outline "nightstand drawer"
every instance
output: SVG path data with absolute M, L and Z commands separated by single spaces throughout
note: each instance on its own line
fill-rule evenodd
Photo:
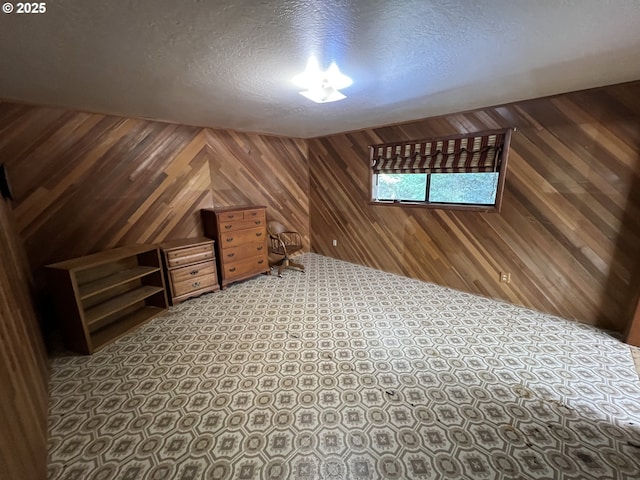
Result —
M 214 253 L 211 245 L 209 244 L 195 246 L 178 249 L 166 252 L 167 263 L 169 268 L 172 268 L 183 265 L 192 264 L 214 258 Z
M 204 275 L 211 275 L 216 276 L 216 269 L 214 261 L 209 261 L 183 267 L 180 267 L 169 271 L 172 283 L 177 283 L 193 279 L 198 278 Z
M 198 277 L 184 280 L 184 281 L 174 283 L 172 286 L 172 292 L 175 298 L 176 297 L 217 285 L 217 279 L 215 275 L 210 274 L 206 275 L 202 275 Z

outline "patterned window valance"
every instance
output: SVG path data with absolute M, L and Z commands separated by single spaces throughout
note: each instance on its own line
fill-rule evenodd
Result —
M 380 144 L 371 146 L 371 165 L 374 174 L 385 173 L 455 173 L 494 172 L 499 170 L 508 130 L 483 132 L 433 140 L 396 143 Z

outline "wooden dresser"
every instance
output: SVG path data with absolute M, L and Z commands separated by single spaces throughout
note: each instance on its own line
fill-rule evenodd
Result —
M 207 238 L 200 237 L 163 243 L 159 246 L 163 253 L 163 261 L 172 304 L 176 304 L 189 298 L 220 290 L 215 259 L 214 241 Z
M 247 205 L 249 206 L 230 207 L 215 209 L 202 209 L 201 213 L 205 234 L 209 238 L 215 239 L 217 243 L 217 256 L 222 289 L 233 282 L 244 280 L 260 274 L 270 272 L 267 249 L 266 206 Z

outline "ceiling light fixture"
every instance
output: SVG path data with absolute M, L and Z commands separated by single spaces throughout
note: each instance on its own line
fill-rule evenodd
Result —
M 291 81 L 296 85 L 304 89 L 300 94 L 317 103 L 327 103 L 347 98 L 340 90 L 348 87 L 353 83 L 351 78 L 343 74 L 334 61 L 326 71 L 321 71 L 317 61 L 314 57 L 311 57 L 304 72 L 295 76 Z

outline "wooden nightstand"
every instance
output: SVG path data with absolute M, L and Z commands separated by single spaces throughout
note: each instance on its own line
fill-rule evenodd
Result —
M 196 238 L 168 242 L 160 244 L 166 274 L 166 278 L 172 304 L 176 304 L 187 299 L 210 292 L 214 292 L 220 289 L 217 276 L 214 241 L 207 238 L 200 237 Z

